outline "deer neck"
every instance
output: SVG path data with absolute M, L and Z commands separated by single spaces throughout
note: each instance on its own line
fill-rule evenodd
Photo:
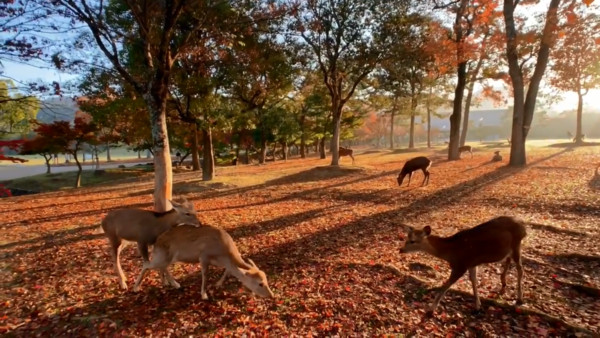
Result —
M 447 261 L 449 260 L 448 254 L 451 254 L 452 249 L 449 242 L 447 238 L 437 236 L 433 235 L 427 236 L 427 245 L 422 249 L 426 252 L 434 256 Z

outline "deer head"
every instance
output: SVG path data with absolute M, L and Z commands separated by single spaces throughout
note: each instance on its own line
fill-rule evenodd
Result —
M 431 233 L 431 226 L 426 226 L 421 229 L 415 229 L 409 226 L 405 226 L 405 229 L 407 236 L 404 246 L 400 249 L 400 253 L 406 253 L 418 251 L 427 251 L 427 249 L 430 245 L 426 239 Z
M 275 296 L 269 287 L 267 279 L 265 273 L 259 269 L 251 259 L 248 259 L 250 267 L 250 269 L 244 271 L 242 278 L 240 280 L 244 286 L 245 286 L 253 292 L 261 297 L 272 298 Z

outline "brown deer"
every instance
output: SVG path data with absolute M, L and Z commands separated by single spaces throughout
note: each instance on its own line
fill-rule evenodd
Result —
M 397 178 L 398 185 L 401 186 L 406 175 L 408 175 L 409 178 L 407 186 L 411 185 L 410 184 L 411 178 L 413 171 L 422 170 L 424 175 L 424 179 L 421 186 L 425 185 L 426 180 L 429 185 L 429 175 L 430 177 L 429 168 L 431 167 L 432 161 L 426 157 L 421 156 L 410 159 L 406 162 Z
M 355 160 L 353 156 L 353 150 L 349 148 L 339 147 L 338 151 L 339 157 L 346 156 L 347 156 L 351 157 L 352 161 L 353 166 L 355 162 Z
M 468 145 L 466 145 L 458 148 L 459 152 L 459 156 L 464 152 L 469 152 L 471 154 L 471 158 L 473 158 L 472 147 Z
M 223 283 L 227 274 L 233 275 L 252 291 L 262 297 L 274 297 L 273 293 L 269 287 L 265 273 L 259 269 L 252 260 L 248 260 L 249 264 L 243 260 L 232 238 L 225 230 L 209 225 L 198 227 L 186 224 L 173 228 L 159 236 L 154 246 L 152 260 L 145 263 L 134 287 L 137 292 L 148 269 L 159 269 L 166 277 L 168 282 L 175 288 L 181 287 L 169 272 L 167 267 L 176 262 L 195 263 L 200 261 L 202 278 L 201 291 L 202 299 L 208 299 L 205 287 L 206 274 L 210 263 L 225 268 L 225 272 L 217 284 L 218 287 Z
M 123 247 L 123 241 L 137 242 L 138 249 L 145 263 L 149 260 L 148 245 L 153 245 L 159 235 L 173 227 L 183 223 L 194 224 L 199 224 L 193 204 L 184 199 L 183 205 L 172 202 L 172 209 L 166 212 L 159 213 L 148 210 L 128 208 L 115 210 L 110 211 L 102 221 L 101 227 L 108 238 L 110 245 L 110 251 L 121 289 L 127 289 L 126 278 L 120 263 L 120 253 Z
M 415 251 L 422 251 L 444 260 L 448 262 L 451 268 L 451 274 L 448 280 L 442 285 L 439 293 L 427 312 L 432 314 L 448 289 L 468 270 L 475 299 L 475 306 L 478 311 L 481 305 L 477 290 L 476 269 L 478 265 L 497 262 L 504 260 L 503 270 L 501 274 L 501 284 L 500 295 L 504 292 L 506 285 L 506 274 L 512 260 L 516 263 L 517 275 L 517 304 L 522 304 L 522 284 L 523 270 L 521 262 L 521 242 L 526 235 L 524 223 L 512 217 L 500 216 L 467 230 L 461 231 L 449 237 L 442 237 L 431 235 L 431 227 L 427 226 L 418 230 L 408 226 L 406 228 L 408 237 L 403 248 L 399 249 L 402 254 Z

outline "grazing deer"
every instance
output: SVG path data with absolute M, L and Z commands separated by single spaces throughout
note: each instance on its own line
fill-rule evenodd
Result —
M 127 289 L 126 278 L 123 272 L 120 262 L 120 253 L 123 247 L 123 241 L 137 242 L 139 251 L 145 263 L 149 260 L 148 245 L 153 245 L 159 235 L 173 227 L 183 223 L 194 224 L 199 224 L 193 204 L 185 200 L 183 204 L 172 203 L 172 209 L 166 212 L 159 213 L 148 210 L 128 208 L 115 210 L 110 211 L 102 221 L 101 227 L 108 238 L 110 245 L 110 251 L 117 275 L 119 280 L 119 284 L 122 289 Z
M 429 169 L 432 163 L 432 161 L 426 157 L 421 156 L 410 159 L 406 162 L 397 178 L 398 185 L 401 186 L 406 175 L 408 175 L 409 178 L 407 186 L 411 185 L 410 184 L 411 178 L 413 171 L 419 170 L 419 169 L 423 171 L 424 175 L 424 179 L 421 186 L 425 185 L 425 182 L 429 183 L 429 175 L 430 177 Z
M 347 148 L 339 147 L 338 151 L 339 157 L 346 156 L 347 156 L 351 157 L 353 166 L 355 160 L 353 156 L 353 150 L 349 148 Z
M 418 231 L 410 227 L 406 227 L 408 237 L 403 248 L 399 249 L 402 254 L 415 251 L 422 251 L 449 262 L 451 269 L 451 274 L 449 278 L 442 286 L 440 291 L 428 311 L 429 313 L 433 313 L 447 290 L 468 270 L 475 299 L 475 306 L 478 311 L 481 305 L 477 290 L 476 267 L 481 264 L 497 262 L 504 260 L 503 270 L 501 276 L 501 286 L 500 293 L 504 292 L 506 285 L 506 274 L 512 260 L 516 263 L 518 283 L 517 288 L 517 303 L 522 305 L 522 283 L 523 271 L 520 252 L 521 242 L 526 235 L 524 223 L 512 217 L 500 216 L 467 230 L 461 231 L 449 237 L 442 237 L 431 235 L 431 226 L 426 226 Z
M 472 147 L 468 145 L 466 145 L 458 148 L 459 152 L 459 156 L 464 152 L 469 152 L 471 154 L 471 158 L 473 158 Z
M 224 230 L 213 226 L 205 225 L 198 227 L 186 224 L 171 229 L 159 236 L 154 246 L 152 260 L 145 263 L 133 289 L 137 292 L 148 269 L 158 269 L 167 277 L 167 281 L 175 288 L 181 287 L 169 272 L 167 267 L 176 262 L 195 263 L 200 261 L 202 278 L 201 291 L 202 299 L 208 299 L 205 287 L 205 280 L 209 264 L 225 267 L 225 272 L 216 285 L 220 287 L 229 273 L 237 278 L 244 285 L 259 296 L 266 297 L 274 297 L 273 293 L 269 287 L 265 273 L 258 268 L 252 260 L 248 260 L 249 264 L 243 260 L 231 236 Z

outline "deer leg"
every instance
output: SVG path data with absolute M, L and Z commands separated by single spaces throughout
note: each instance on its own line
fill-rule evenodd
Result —
M 126 279 L 125 275 L 120 264 L 120 253 L 123 247 L 123 244 L 121 239 L 117 237 L 109 238 L 111 246 L 111 255 L 113 259 L 113 263 L 117 274 L 119 284 L 122 289 L 127 290 Z
M 513 251 L 513 260 L 514 260 L 516 264 L 517 274 L 517 304 L 523 304 L 522 286 L 523 270 L 521 259 L 520 250 L 520 246 Z
M 478 311 L 481 308 L 481 304 L 480 299 L 478 295 L 477 282 L 477 277 L 476 272 L 477 274 L 477 269 L 478 268 L 474 267 L 469 269 L 469 277 L 472 285 L 474 297 L 475 297 L 475 307 Z
M 350 155 L 350 156 L 352 159 L 352 165 L 356 164 L 355 163 L 355 160 L 353 156 L 354 155 Z
M 201 257 L 201 274 L 202 278 L 201 289 L 201 297 L 203 300 L 207 300 L 208 298 L 205 288 L 206 275 L 208 268 L 209 263 L 207 259 L 202 259 Z
M 471 150 L 470 152 L 471 154 L 471 158 L 473 158 L 473 154 Z
M 136 280 L 133 290 L 136 292 L 139 291 L 141 284 L 146 273 L 149 268 L 149 263 L 144 263 L 141 271 L 140 274 Z
M 509 268 L 510 267 L 511 259 L 510 257 L 507 257 L 503 265 L 503 270 L 500 277 L 501 281 L 501 288 L 498 293 L 501 295 L 505 292 L 506 284 L 506 275 Z
M 409 178 L 407 186 L 407 188 L 410 184 L 412 173 L 413 172 L 409 172 L 408 177 L 409 175 Z
M 168 282 L 168 284 L 169 284 L 175 288 L 178 289 L 180 288 L 180 284 L 176 281 L 170 272 L 169 273 L 168 267 L 165 267 L 162 271 L 163 275 L 164 273 L 165 278 Z
M 228 274 L 228 272 L 226 269 L 224 273 L 222 276 L 216 284 L 217 287 L 221 287 L 223 284 Z
M 451 274 L 448 280 L 441 286 L 439 294 L 437 296 L 431 306 L 427 312 L 430 313 L 434 313 L 441 300 L 449 288 L 467 271 L 463 269 L 461 270 L 452 270 Z
M 423 169 L 424 178 L 421 186 L 424 186 L 426 181 L 428 178 L 428 171 L 427 173 L 426 169 Z

